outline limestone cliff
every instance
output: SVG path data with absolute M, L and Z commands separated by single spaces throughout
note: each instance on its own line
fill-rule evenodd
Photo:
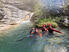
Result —
M 33 6 L 35 2 L 31 0 L 27 0 L 29 1 L 27 2 L 24 0 L 0 0 L 0 5 L 1 3 L 0 8 L 0 30 L 9 29 L 7 28 L 9 25 L 13 25 L 18 24 L 24 21 L 30 20 L 31 16 L 32 18 L 33 13 L 31 11 Z M 30 1 L 34 2 L 33 3 L 31 6 Z

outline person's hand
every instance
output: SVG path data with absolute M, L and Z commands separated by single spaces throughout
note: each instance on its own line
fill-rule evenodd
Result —
M 61 34 L 64 34 L 64 32 L 61 32 Z
M 34 32 L 31 32 L 31 34 L 34 34 Z
M 60 32 L 60 34 L 65 34 L 62 32 Z

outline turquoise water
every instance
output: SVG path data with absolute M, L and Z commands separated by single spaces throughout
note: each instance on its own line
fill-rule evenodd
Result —
M 68 49 L 69 41 L 68 43 L 69 39 L 69 35 L 68 37 L 69 30 L 62 30 L 64 33 L 65 31 L 64 36 L 61 36 L 57 37 L 59 36 L 55 37 L 56 36 L 52 37 L 47 38 L 49 37 L 43 37 L 42 39 L 38 38 L 34 39 L 35 38 L 28 38 L 21 41 L 16 41 L 20 39 L 21 39 L 27 35 L 29 35 L 29 32 L 31 28 L 31 26 L 26 24 L 24 25 L 25 24 L 22 25 L 16 29 L 15 29 L 11 31 L 9 31 L 5 33 L 2 34 L 0 34 L 4 36 L 0 36 L 0 52 L 65 52 L 69 52 L 68 50 L 69 48 Z M 60 51 L 58 51 L 58 50 L 59 50 Z

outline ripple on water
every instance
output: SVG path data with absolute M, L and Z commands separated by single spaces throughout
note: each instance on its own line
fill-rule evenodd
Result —
M 10 32 L 5 34 L 5 33 L 3 34 L 8 35 L 4 37 L 0 37 L 0 52 L 66 52 L 67 50 L 67 48 L 63 46 L 59 45 L 58 44 L 62 42 L 63 42 L 62 45 L 65 41 L 64 42 L 61 40 L 65 40 L 63 38 L 65 37 L 57 37 L 47 38 L 49 37 L 45 38 L 41 38 L 43 39 L 37 38 L 39 39 L 34 39 L 30 38 L 22 40 L 23 41 L 17 41 L 19 42 L 15 41 L 18 40 L 28 35 L 31 28 L 31 26 L 29 25 L 23 24 L 25 25 L 23 25 L 16 29 Z M 67 36 L 68 35 L 64 36 L 67 37 Z M 66 41 L 68 41 L 67 39 Z M 51 44 L 52 43 L 54 44 Z
M 67 52 L 67 48 L 62 46 L 58 46 L 46 45 L 44 48 L 44 52 Z

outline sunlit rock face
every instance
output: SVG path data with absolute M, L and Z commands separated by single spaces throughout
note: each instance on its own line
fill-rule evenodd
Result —
M 30 21 L 31 17 L 32 17 L 33 13 L 27 8 L 27 10 L 24 10 L 25 7 L 24 6 L 27 4 L 24 4 L 23 0 L 1 0 L 0 2 L 1 2 L 1 4 L 2 6 L 0 6 L 0 30 L 7 30 L 10 26 L 17 25 L 21 24 L 23 21 L 26 22 L 26 21 Z M 21 6 L 22 8 L 20 8 Z M 26 6 L 27 7 L 27 6 Z
M 21 0 L 1 0 L 2 2 L 7 3 L 13 3 L 11 4 L 17 3 L 18 4 L 24 2 Z
M 18 23 L 21 19 L 24 19 L 23 21 L 27 21 L 25 20 L 26 16 L 29 15 L 30 17 L 31 12 L 23 10 L 21 10 L 13 6 L 7 5 L 4 6 L 6 7 L 1 9 L 4 11 L 4 16 L 2 18 L 4 19 L 0 20 L 2 22 L 4 22 L 4 24 L 14 24 Z M 2 13 L 2 15 L 3 15 L 3 14 Z M 27 18 L 27 20 L 28 20 L 28 19 Z
M 27 6 L 29 2 L 30 5 L 30 1 L 32 0 L 29 0 L 27 4 L 26 1 L 22 0 L 1 0 L 2 6 L 2 8 L 0 10 L 0 21 L 5 24 L 15 24 L 20 22 L 20 19 L 23 19 L 23 21 L 27 21 L 29 19 L 30 20 L 29 16 L 30 18 L 32 14 L 31 12 L 30 12 L 28 8 L 26 8 L 28 10 L 22 10 L 26 7 L 27 7 L 26 4 Z M 29 7 L 31 5 L 28 6 Z M 21 7 L 23 8 L 20 8 Z
M 37 1 L 38 0 L 1 0 L 2 2 L 2 3 L 6 4 L 13 5 L 18 8 L 20 9 L 32 11 L 34 6 L 35 3 L 36 5 Z M 38 1 L 39 3 L 39 0 Z

